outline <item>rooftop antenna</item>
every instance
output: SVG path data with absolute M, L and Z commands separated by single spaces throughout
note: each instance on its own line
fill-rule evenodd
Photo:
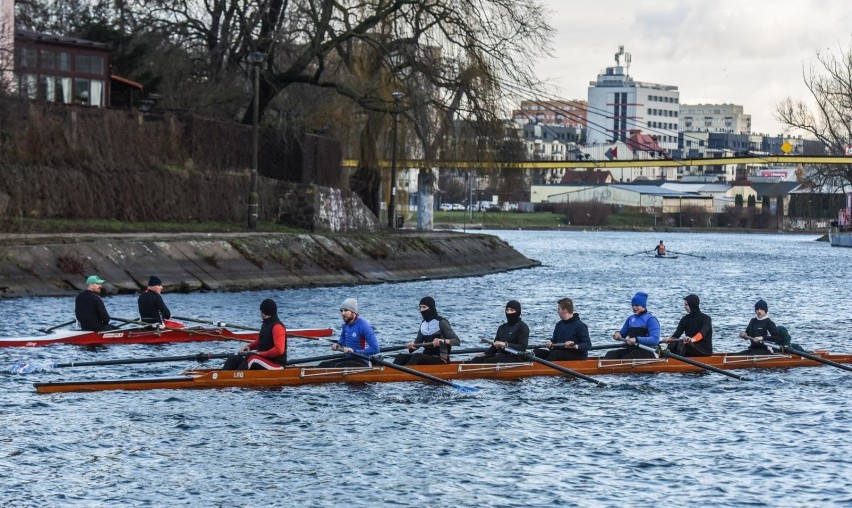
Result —
M 626 67 L 626 71 L 625 73 L 628 77 L 629 75 L 629 70 L 632 58 L 630 53 L 626 53 L 625 56 Z
M 616 65 L 617 66 L 621 65 L 620 64 L 620 56 L 624 55 L 624 47 L 623 45 L 619 45 L 618 50 L 618 52 L 614 54 Z

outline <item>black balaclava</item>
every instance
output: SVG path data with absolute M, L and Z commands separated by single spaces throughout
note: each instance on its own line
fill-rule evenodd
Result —
M 438 318 L 435 302 L 433 298 L 428 296 L 420 299 L 420 305 L 425 305 L 429 307 L 429 309 L 425 311 L 420 311 L 424 321 L 431 321 Z
M 515 314 L 506 313 L 506 316 L 508 324 L 513 325 L 520 321 L 521 315 L 521 304 L 515 300 L 511 300 L 506 304 L 506 308 L 511 308 L 516 310 Z

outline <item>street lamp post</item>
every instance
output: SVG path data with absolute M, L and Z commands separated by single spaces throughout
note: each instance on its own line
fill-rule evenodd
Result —
M 262 52 L 256 51 L 249 54 L 247 58 L 249 63 L 254 67 L 254 86 L 253 109 L 252 153 L 252 162 L 250 184 L 250 190 L 248 202 L 248 229 L 257 229 L 258 207 L 259 200 L 257 183 L 258 169 L 259 129 L 259 96 L 260 74 L 260 65 L 266 58 L 266 54 Z
M 392 153 L 390 183 L 390 192 L 388 210 L 388 229 L 396 228 L 395 217 L 396 173 L 397 143 L 397 119 L 399 102 L 403 96 L 403 93 L 399 91 L 393 91 L 392 95 L 394 102 L 392 116 L 393 116 L 392 137 Z

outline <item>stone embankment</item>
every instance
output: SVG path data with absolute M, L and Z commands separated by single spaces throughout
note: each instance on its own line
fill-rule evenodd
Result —
M 538 266 L 539 262 L 525 257 L 501 239 L 491 235 L 447 232 L 392 234 L 346 234 L 336 235 L 255 233 L 203 234 L 28 235 L 7 235 L 0 238 L 0 297 L 53 296 L 68 295 L 84 289 L 86 275 L 97 274 L 106 280 L 104 291 L 108 294 L 137 292 L 145 287 L 149 275 L 156 274 L 162 279 L 167 291 L 237 291 L 259 289 L 368 284 L 473 276 Z

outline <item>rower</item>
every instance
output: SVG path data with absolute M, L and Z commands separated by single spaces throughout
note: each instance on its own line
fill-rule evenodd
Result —
M 171 312 L 165 304 L 161 295 L 163 288 L 163 284 L 160 278 L 152 274 L 149 278 L 146 290 L 138 297 L 138 308 L 141 321 L 155 325 L 157 324 L 162 325 L 167 320 L 171 318 Z
M 690 294 L 683 298 L 683 303 L 686 313 L 681 319 L 675 331 L 668 337 L 659 342 L 669 344 L 668 351 L 683 356 L 712 356 L 712 319 L 701 311 L 699 306 L 700 300 L 696 294 Z M 681 334 L 686 334 L 685 338 L 680 340 Z
M 398 354 L 393 362 L 398 365 L 441 364 L 449 363 L 450 349 L 454 346 L 460 345 L 460 340 L 448 320 L 437 313 L 435 301 L 432 297 L 428 296 L 421 299 L 419 305 L 419 310 L 423 320 L 420 325 L 414 342 L 407 343 L 409 354 Z M 422 345 L 423 353 L 412 353 Z
M 662 239 L 659 243 L 655 248 L 655 251 L 657 256 L 665 256 L 666 254 L 666 247 Z
M 764 339 L 768 339 L 778 337 L 780 338 L 780 334 L 774 322 L 768 316 L 768 305 L 765 300 L 759 299 L 754 306 L 754 311 L 756 316 L 751 319 L 745 331 L 740 333 L 740 338 L 750 340 L 750 344 L 749 348 L 740 352 L 735 355 L 763 355 L 772 354 L 768 347 L 763 343 Z
M 621 329 L 613 333 L 613 339 L 626 342 L 626 348 L 612 350 L 607 353 L 604 358 L 609 359 L 623 359 L 656 358 L 655 353 L 637 346 L 641 344 L 648 347 L 656 348 L 659 343 L 660 325 L 658 319 L 646 310 L 648 294 L 644 292 L 637 292 L 631 300 L 633 314 L 627 318 Z
M 115 330 L 117 327 L 109 323 L 111 319 L 100 296 L 102 286 L 105 281 L 97 275 L 90 275 L 86 281 L 86 289 L 78 294 L 75 300 L 75 315 L 81 330 L 98 332 L 103 331 Z
M 528 346 L 529 334 L 529 327 L 521 318 L 521 304 L 515 300 L 511 300 L 506 305 L 505 309 L 506 323 L 501 324 L 498 328 L 492 346 L 487 349 L 484 354 L 472 358 L 468 363 L 515 363 L 525 361 L 517 355 L 506 352 L 503 348 L 510 348 L 519 352 L 524 352 Z
M 369 361 L 349 354 L 354 353 L 367 356 L 379 354 L 380 348 L 373 327 L 368 321 L 359 315 L 357 299 L 352 298 L 346 298 L 339 308 L 343 322 L 342 330 L 338 341 L 332 345 L 332 350 L 346 353 L 343 358 L 320 362 L 319 367 L 362 367 L 369 366 Z
M 580 320 L 580 315 L 574 312 L 573 301 L 569 298 L 563 298 L 557 301 L 557 310 L 560 320 L 555 326 L 551 340 L 547 341 L 544 348 L 538 348 L 534 349 L 535 356 L 549 361 L 574 360 L 585 360 L 592 345 L 590 338 L 587 325 Z
M 287 360 L 287 345 L 286 328 L 280 320 L 277 313 L 277 304 L 271 299 L 264 299 L 259 306 L 262 323 L 258 338 L 240 349 L 239 354 L 229 356 L 226 360 L 222 370 L 283 370 Z M 249 353 L 254 349 L 257 353 Z

